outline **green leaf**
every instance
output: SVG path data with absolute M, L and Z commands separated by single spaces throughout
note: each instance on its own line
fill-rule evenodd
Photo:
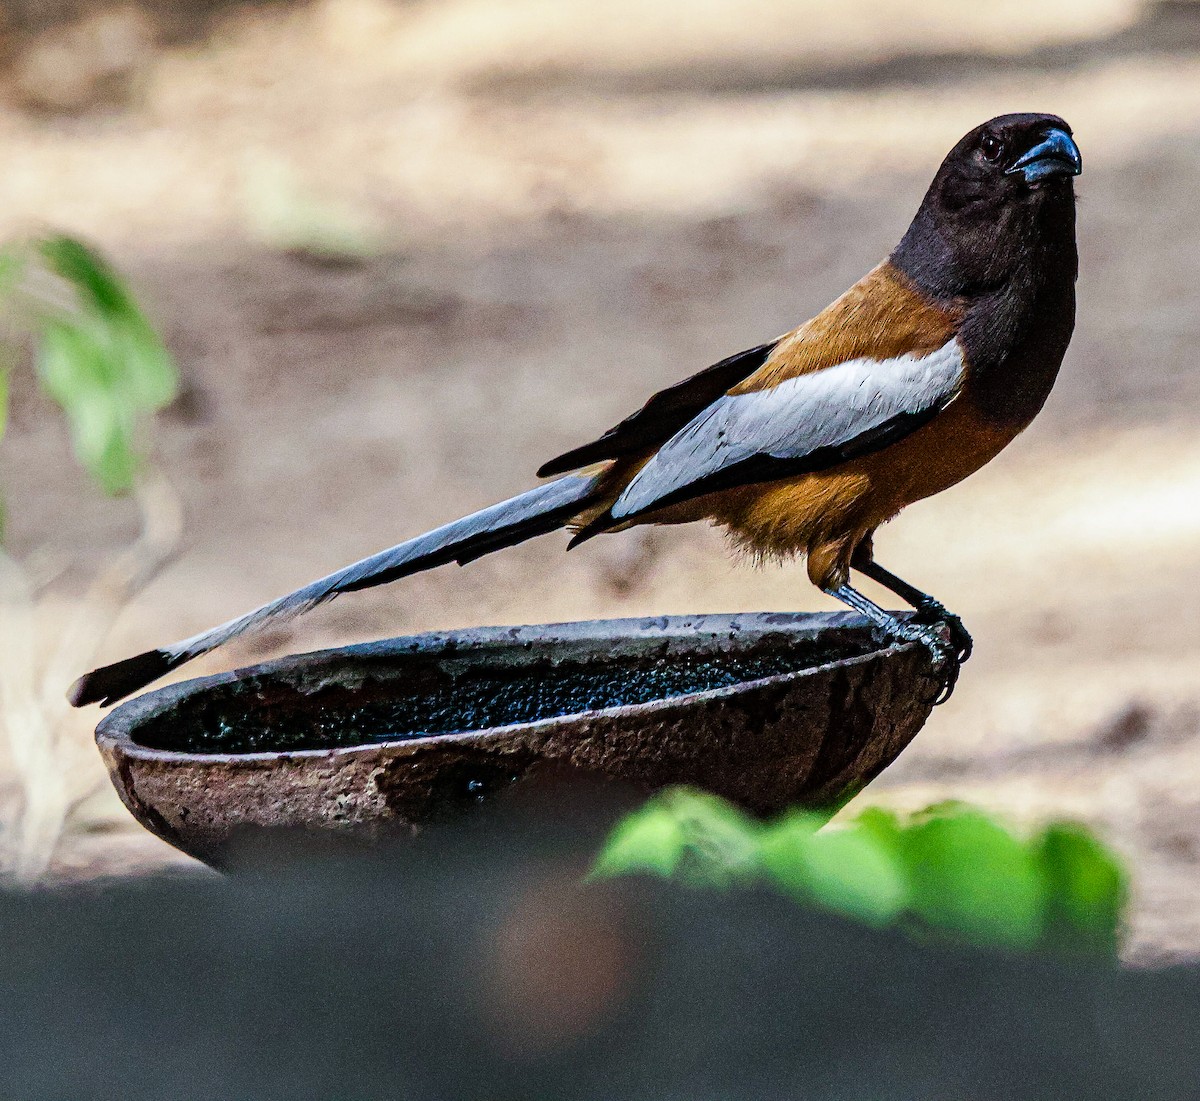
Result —
M 130 488 L 139 464 L 139 456 L 134 446 L 135 408 L 125 400 L 119 387 L 111 384 L 112 367 L 105 348 L 94 332 L 85 326 L 62 323 L 47 323 L 37 359 L 37 368 L 45 391 L 62 408 L 68 419 L 75 451 L 82 465 L 107 493 L 118 493 Z
M 765 826 L 711 795 L 677 788 L 661 794 L 617 827 L 596 864 L 596 876 L 646 872 L 698 886 L 722 887 L 764 880 L 801 902 L 844 914 L 876 926 L 894 924 L 980 944 L 1019 949 L 1048 948 L 1062 954 L 1111 956 L 1115 953 L 1128 893 L 1124 874 L 1115 856 L 1081 826 L 1052 824 L 1030 842 L 1023 841 L 981 811 L 955 801 L 932 806 L 904 821 L 889 811 L 871 807 L 850 822 L 827 824 L 825 813 L 794 810 Z
M 596 877 L 642 872 L 666 876 L 674 875 L 693 885 L 720 886 L 752 877 L 757 869 L 757 824 L 725 802 L 710 795 L 681 788 L 666 790 L 619 824 L 605 845 L 592 872 Z
M 680 871 L 689 881 L 722 886 L 737 880 L 752 878 L 757 871 L 759 823 L 735 808 L 732 804 L 713 796 L 684 788 L 666 791 L 663 797 L 680 824 L 686 843 Z
M 1068 823 L 1054 823 L 1030 842 L 1030 849 L 1041 870 L 1046 889 L 1045 944 L 1058 953 L 1116 956 L 1124 911 L 1128 900 L 1128 880 L 1116 857 L 1083 827 Z
M 666 808 L 651 803 L 640 810 L 627 816 L 614 830 L 606 841 L 592 869 L 591 876 L 595 878 L 606 878 L 628 874 L 647 873 L 669 878 L 675 871 L 682 856 L 685 841 L 680 824 Z
M 1025 845 L 983 813 L 958 806 L 945 806 L 928 810 L 904 834 L 904 850 L 912 892 L 911 907 L 913 914 L 929 928 L 957 934 L 972 942 L 1028 949 L 1036 944 L 1042 931 L 1043 909 L 1043 880 Z
M 821 829 L 822 817 L 805 812 L 793 812 L 765 833 L 761 843 L 760 860 L 767 875 L 784 890 L 802 900 L 882 926 L 896 919 L 906 908 L 910 894 L 902 858 L 897 845 L 857 823 Z
M 177 387 L 176 371 L 172 359 L 151 328 L 139 318 L 113 318 L 109 336 L 112 360 L 123 365 L 123 374 L 120 380 L 120 385 L 135 408 L 148 412 L 156 411 L 166 405 L 174 398 Z
M 173 398 L 176 383 L 174 364 L 154 329 L 119 276 L 101 256 L 77 240 L 62 236 L 47 238 L 39 245 L 49 267 L 73 288 L 79 301 L 79 311 L 57 311 L 49 317 L 50 324 L 75 328 L 86 333 L 89 341 L 103 352 L 102 376 L 110 386 L 120 389 L 139 409 L 154 410 Z
M 853 821 L 857 829 L 874 838 L 882 845 L 897 854 L 902 852 L 904 828 L 894 812 L 878 807 L 864 809 Z
M 176 394 L 177 378 L 173 360 L 120 277 L 100 255 L 75 239 L 54 235 L 39 242 L 37 248 L 48 267 L 75 290 L 76 309 L 47 308 L 42 311 L 36 367 L 43 389 L 62 409 L 69 421 L 75 451 L 82 465 L 108 494 L 129 490 L 143 459 L 138 430 L 145 417 L 163 407 Z
M 108 316 L 137 311 L 119 278 L 103 258 L 77 239 L 61 235 L 54 235 L 40 240 L 38 248 L 48 267 L 79 291 L 85 300 L 85 304 Z

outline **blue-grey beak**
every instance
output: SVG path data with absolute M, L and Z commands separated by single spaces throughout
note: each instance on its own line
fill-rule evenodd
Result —
M 1082 170 L 1082 161 L 1080 152 L 1072 137 L 1062 129 L 1055 128 L 1050 130 L 1043 141 L 1029 150 L 1006 170 L 1006 174 L 1023 173 L 1026 183 L 1032 183 L 1057 175 L 1079 175 Z

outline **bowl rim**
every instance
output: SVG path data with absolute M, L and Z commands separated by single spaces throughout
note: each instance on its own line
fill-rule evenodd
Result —
M 239 681 L 304 672 L 318 678 L 323 666 L 340 667 L 359 658 L 380 661 L 419 653 L 454 660 L 491 650 L 525 650 L 530 653 L 538 642 L 550 648 L 610 641 L 614 633 L 626 640 L 686 640 L 706 636 L 790 634 L 801 640 L 829 631 L 860 631 L 873 626 L 865 617 L 853 612 L 766 612 L 698 613 L 446 629 L 291 654 L 243 667 L 176 682 L 143 693 L 114 707 L 95 727 L 96 745 L 142 761 L 192 765 L 243 762 L 249 765 L 295 759 L 327 759 L 401 747 L 415 748 L 449 743 L 469 745 L 525 731 L 595 718 L 633 716 L 723 698 L 814 675 L 835 666 L 850 667 L 920 647 L 917 642 L 874 644 L 866 652 L 752 680 L 633 703 L 542 717 L 514 723 L 414 737 L 376 740 L 353 745 L 240 753 L 211 753 L 158 749 L 136 742 L 131 731 L 192 698 Z

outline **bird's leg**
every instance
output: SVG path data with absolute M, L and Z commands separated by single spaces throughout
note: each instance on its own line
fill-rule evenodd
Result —
M 943 622 L 949 631 L 959 662 L 967 662 L 973 651 L 973 640 L 959 616 L 949 611 L 940 601 L 900 578 L 876 562 L 869 552 L 860 547 L 850 562 L 853 568 L 898 596 L 917 611 L 917 621 L 924 623 Z
M 920 642 L 929 649 L 936 667 L 942 670 L 945 678 L 942 690 L 934 704 L 940 704 L 949 699 L 957 681 L 961 663 L 955 645 L 947 642 L 934 625 L 910 621 L 902 621 L 873 602 L 848 584 L 826 589 L 827 593 L 868 618 L 891 640 L 901 642 Z

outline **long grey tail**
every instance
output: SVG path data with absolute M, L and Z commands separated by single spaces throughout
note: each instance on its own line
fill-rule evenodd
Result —
M 561 528 L 591 500 L 597 478 L 589 475 L 571 475 L 547 483 L 525 493 L 448 524 L 362 560 L 209 631 L 161 649 L 153 650 L 96 670 L 79 678 L 68 691 L 68 700 L 76 707 L 98 702 L 106 706 L 136 692 L 173 669 L 244 634 L 299 615 L 343 593 L 368 588 L 451 562 L 462 564 L 492 552 Z

